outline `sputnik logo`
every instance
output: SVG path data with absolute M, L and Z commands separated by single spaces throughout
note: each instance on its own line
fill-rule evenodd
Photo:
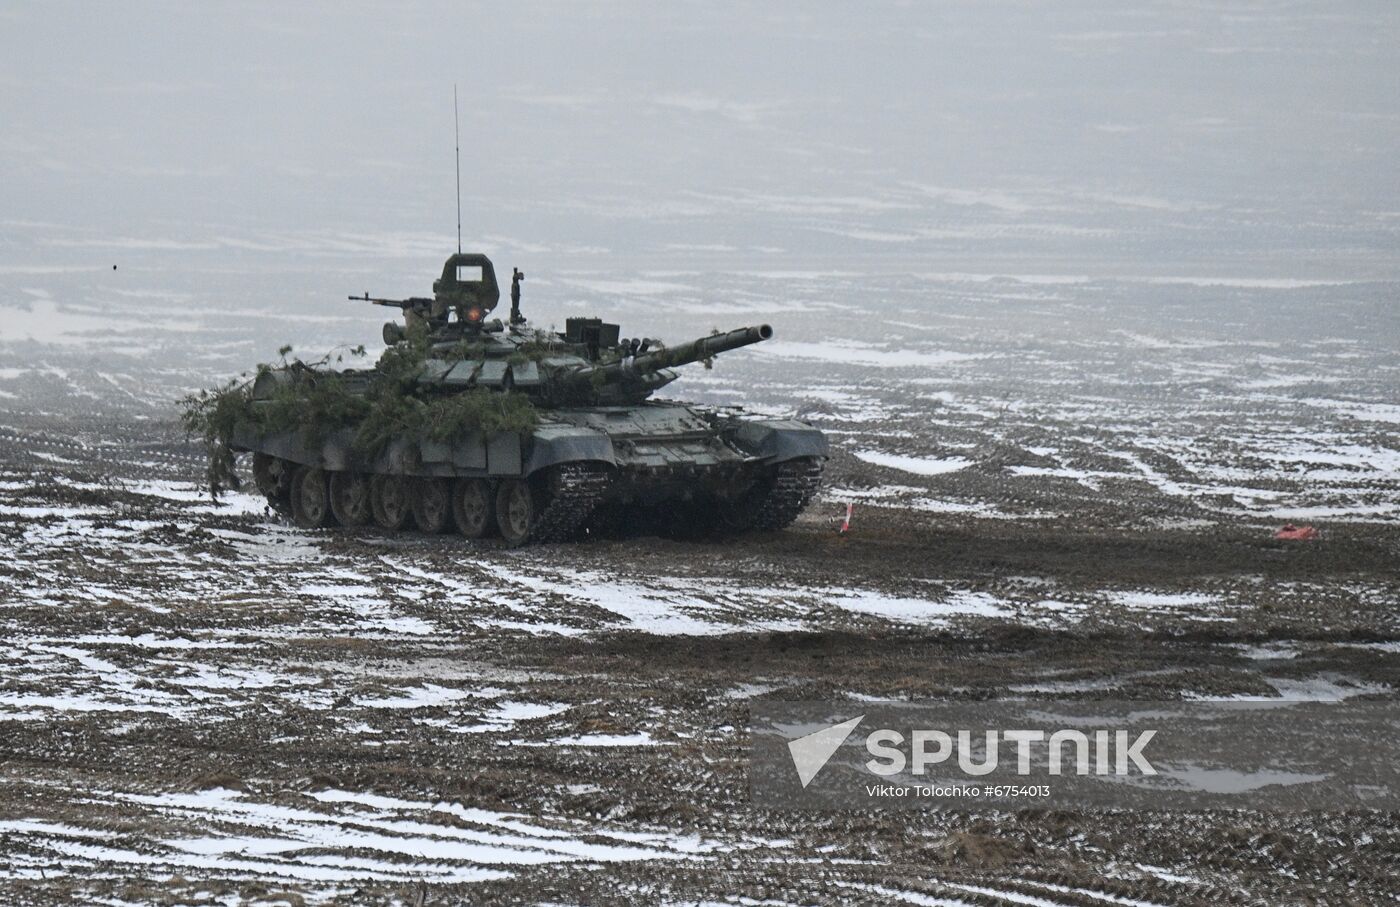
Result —
M 788 745 L 801 785 L 805 789 L 865 717 L 862 715 L 790 741 Z

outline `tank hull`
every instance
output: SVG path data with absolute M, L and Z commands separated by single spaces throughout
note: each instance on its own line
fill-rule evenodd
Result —
M 301 431 L 261 435 L 245 429 L 235 433 L 232 449 L 253 453 L 264 474 L 269 468 L 314 485 L 319 471 L 329 483 L 337 476 L 389 477 L 408 481 L 408 494 L 441 494 L 441 482 L 482 495 L 472 480 L 483 482 L 489 495 L 526 485 L 536 512 L 526 538 L 506 538 L 515 543 L 564 539 L 585 530 L 595 513 L 641 515 L 665 525 L 668 511 L 678 520 L 724 532 L 787 525 L 816 492 L 828 448 L 823 433 L 795 420 L 762 419 L 664 401 L 649 401 L 635 405 L 580 407 L 548 411 L 529 435 L 472 433 L 448 443 L 422 439 L 397 439 L 371 460 L 355 455 L 352 430 L 342 430 L 312 444 Z M 271 504 L 306 522 L 281 484 L 258 479 Z M 525 507 L 517 491 L 510 507 Z
M 352 428 L 333 433 L 318 444 L 311 444 L 301 432 L 259 434 L 245 429 L 235 433 L 234 450 L 268 454 L 296 464 L 329 469 L 414 476 L 459 477 L 527 476 L 559 463 L 594 461 L 639 474 L 687 470 L 724 470 L 756 462 L 775 463 L 803 456 L 826 457 L 827 442 L 822 432 L 800 421 L 760 419 L 718 414 L 702 408 L 673 403 L 657 402 L 631 406 L 594 407 L 549 413 L 531 435 L 471 433 L 453 442 L 399 439 L 370 461 L 354 455 Z

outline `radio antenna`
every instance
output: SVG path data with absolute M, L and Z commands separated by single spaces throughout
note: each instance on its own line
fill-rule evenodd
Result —
M 460 136 L 457 91 L 457 86 L 454 82 L 454 135 L 456 159 L 457 221 L 457 251 L 460 255 L 462 250 L 461 241 L 461 199 L 460 176 Z

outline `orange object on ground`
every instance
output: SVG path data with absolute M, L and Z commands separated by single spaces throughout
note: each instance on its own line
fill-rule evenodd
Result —
M 1290 523 L 1285 525 L 1274 534 L 1275 539 L 1298 540 L 1310 540 L 1318 538 L 1319 534 L 1318 530 L 1311 526 L 1298 526 Z

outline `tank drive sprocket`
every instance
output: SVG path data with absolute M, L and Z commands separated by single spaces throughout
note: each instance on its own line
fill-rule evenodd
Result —
M 754 528 L 767 530 L 780 529 L 790 525 L 815 496 L 820 489 L 824 463 L 820 459 L 813 457 L 801 457 L 778 464 L 774 480 L 755 517 Z
M 799 457 L 776 464 L 768 477 L 753 488 L 742 498 L 722 508 L 719 526 L 720 530 L 778 530 L 790 525 L 815 496 L 820 487 L 824 462 L 818 457 Z

